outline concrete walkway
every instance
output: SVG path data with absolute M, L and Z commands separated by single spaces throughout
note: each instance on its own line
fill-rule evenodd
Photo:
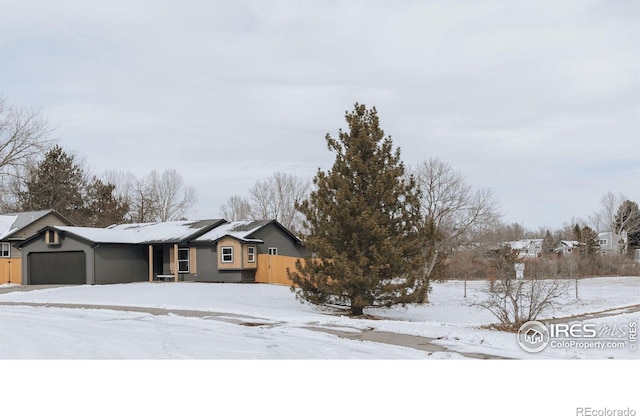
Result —
M 566 317 L 546 319 L 540 320 L 541 322 L 550 323 L 566 323 L 577 322 L 592 319 L 624 314 L 638 312 L 640 312 L 640 304 L 639 304 L 609 309 L 601 311 L 591 312 Z

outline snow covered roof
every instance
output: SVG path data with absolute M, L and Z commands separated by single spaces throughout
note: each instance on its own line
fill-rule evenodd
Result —
M 582 244 L 579 242 L 574 240 L 572 241 L 567 240 L 563 240 L 559 242 L 561 243 L 561 245 L 568 248 L 572 248 L 580 246 Z
M 526 239 L 522 240 L 504 242 L 503 244 L 512 248 L 512 249 L 516 249 L 520 250 L 524 249 L 528 249 L 532 246 L 538 248 L 542 246 L 543 239 Z
M 209 220 L 157 222 L 151 223 L 123 224 L 111 226 L 107 228 L 75 227 L 61 226 L 54 227 L 58 230 L 72 234 L 95 243 L 145 244 L 168 242 L 178 242 L 190 239 L 213 228 L 225 221 L 221 219 L 211 219 Z
M 230 236 L 239 240 L 249 242 L 262 242 L 262 240 L 256 239 L 251 239 L 250 236 L 257 231 L 271 222 L 273 220 L 261 220 L 259 221 L 245 220 L 243 221 L 235 221 L 226 223 L 219 226 L 195 239 L 195 241 L 203 242 L 204 241 L 216 241 L 226 236 Z

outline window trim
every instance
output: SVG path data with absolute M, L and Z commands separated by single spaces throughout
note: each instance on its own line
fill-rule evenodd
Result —
M 271 255 L 278 255 L 278 248 L 276 247 L 268 247 L 268 254 Z
M 256 247 L 254 246 L 247 246 L 247 262 L 250 263 L 255 263 L 256 259 L 255 255 L 256 251 Z
M 234 261 L 234 253 L 233 246 L 222 246 L 220 256 L 221 254 L 221 263 L 233 263 Z M 225 254 L 225 249 L 229 249 L 229 253 Z M 229 256 L 230 260 L 225 260 L 225 256 Z
M 178 273 L 181 273 L 186 274 L 190 273 L 190 251 L 189 247 L 185 247 L 181 248 L 178 248 L 178 262 L 177 260 Z M 181 259 L 181 254 L 180 256 L 181 251 L 182 253 L 186 252 L 186 259 Z M 181 266 L 181 265 L 185 263 L 186 263 L 186 270 L 183 270 Z
M 57 230 L 49 229 L 46 234 L 46 241 L 47 245 L 55 245 L 59 244 L 59 238 Z
M 2 242 L 0 248 L 0 257 L 5 258 L 10 258 L 11 256 L 11 244 L 7 242 Z M 5 256 L 5 248 L 4 250 L 5 244 L 7 248 L 6 251 L 7 254 Z

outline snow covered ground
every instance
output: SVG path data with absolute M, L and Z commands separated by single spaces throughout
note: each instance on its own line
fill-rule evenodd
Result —
M 14 415 L 50 414 L 55 408 L 68 415 L 101 415 L 126 414 L 191 415 L 274 413 L 281 415 L 372 414 L 453 414 L 506 415 L 576 414 L 579 407 L 640 410 L 636 384 L 639 353 L 627 349 L 549 349 L 533 354 L 522 351 L 513 334 L 480 328 L 496 320 L 491 314 L 471 304 L 483 295 L 484 282 L 468 282 L 466 299 L 462 281 L 435 283 L 430 305 L 366 311 L 377 319 L 354 319 L 296 301 L 288 287 L 266 285 L 174 283 L 147 283 L 49 288 L 0 294 L 0 370 L 7 394 L 0 397 L 1 412 Z M 546 317 L 564 317 L 640 304 L 640 277 L 604 277 L 579 281 L 579 299 L 575 299 L 574 281 L 561 309 L 550 312 Z M 363 331 L 385 331 L 433 338 L 442 351 L 433 352 L 382 343 L 346 339 L 313 329 L 328 329 L 357 334 Z M 640 313 L 615 310 L 609 315 L 588 320 L 611 327 L 640 321 Z M 470 352 L 523 360 L 471 360 L 464 355 Z
M 467 282 L 467 297 L 464 299 L 464 281 L 435 283 L 429 305 L 386 310 L 374 309 L 366 311 L 378 319 L 357 319 L 344 316 L 296 301 L 288 287 L 260 284 L 142 283 L 96 286 L 74 286 L 0 294 L 0 301 L 11 305 L 0 306 L 0 358 L 7 359 L 393 359 L 466 358 L 465 353 L 481 353 L 496 357 L 530 359 L 584 358 L 589 359 L 638 359 L 640 354 L 628 345 L 623 348 L 549 348 L 534 354 L 522 351 L 514 334 L 480 328 L 497 320 L 488 312 L 472 305 L 473 301 L 482 297 L 486 282 Z M 576 300 L 573 280 L 562 309 L 549 312 L 546 317 L 564 317 L 640 304 L 640 277 L 604 277 L 580 280 Z M 445 347 L 446 351 L 429 352 L 390 344 L 349 340 L 310 328 L 324 328 L 349 332 L 376 330 L 434 338 L 433 344 Z M 614 328 L 628 328 L 630 322 L 640 322 L 640 312 L 616 313 L 588 321 Z M 165 314 L 96 308 L 81 305 L 131 306 L 175 310 L 204 311 L 191 317 L 177 312 Z M 72 308 L 42 307 L 47 304 L 78 305 Z

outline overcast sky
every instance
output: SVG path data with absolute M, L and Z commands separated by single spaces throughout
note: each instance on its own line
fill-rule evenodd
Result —
M 246 195 L 249 186 L 280 171 L 311 179 L 319 169 L 328 170 L 334 161 L 323 137 L 347 126 L 343 116 L 357 102 L 376 107 L 383 127 L 409 165 L 435 156 L 460 171 L 471 185 L 491 188 L 501 202 L 504 222 L 518 222 L 529 228 L 560 227 L 575 217 L 586 218 L 598 208 L 601 194 L 612 190 L 640 203 L 640 2 L 627 0 L 483 1 L 114 1 L 109 2 L 0 0 L 0 92 L 10 104 L 39 108 L 53 126 L 61 146 L 83 157 L 92 171 L 99 174 L 107 170 L 127 171 L 141 177 L 154 170 L 176 169 L 199 193 L 199 203 L 191 218 L 220 217 L 220 207 L 233 195 Z

